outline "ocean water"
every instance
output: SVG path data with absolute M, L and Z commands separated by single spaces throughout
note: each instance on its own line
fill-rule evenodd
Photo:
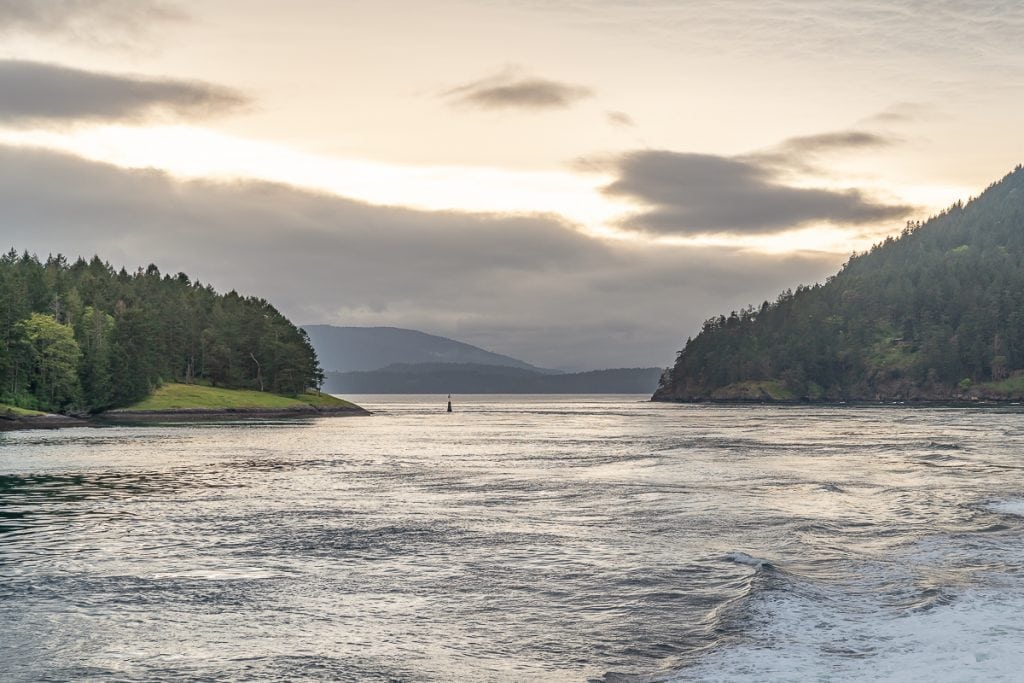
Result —
M 1024 414 L 1019 407 L 970 409 L 667 405 L 647 403 L 643 397 L 455 397 L 455 413 L 444 413 L 444 397 L 358 397 L 375 416 L 295 422 L 90 428 L 0 434 L 0 680 L 196 680 L 565 681 L 1020 680 L 1024 660 Z

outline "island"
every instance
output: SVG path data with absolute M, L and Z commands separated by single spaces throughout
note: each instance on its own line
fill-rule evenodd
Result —
M 663 375 L 653 401 L 786 402 L 1024 402 L 1024 198 L 1024 170 L 1019 167 L 966 204 L 959 202 L 925 222 L 909 222 L 899 236 L 889 237 L 866 252 L 853 255 L 837 274 L 818 284 L 785 291 L 773 301 L 707 319 L 698 335 L 686 341 L 673 366 Z
M 165 275 L 153 264 L 132 273 L 114 268 L 97 257 L 70 262 L 59 254 L 41 262 L 36 256 L 12 250 L 0 256 L 0 430 L 135 421 L 369 414 L 358 406 L 320 391 L 325 376 L 307 335 L 265 300 L 231 291 L 224 295 L 182 273 Z

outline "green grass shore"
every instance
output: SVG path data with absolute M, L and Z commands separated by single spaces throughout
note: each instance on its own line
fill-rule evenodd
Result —
M 26 409 L 6 404 L 0 403 L 0 416 L 13 417 L 29 417 L 46 415 L 47 414 L 39 411 Z
M 169 383 L 158 388 L 145 399 L 133 405 L 109 412 L 119 413 L 178 411 L 227 411 L 236 410 L 257 411 L 261 410 L 274 411 L 307 410 L 311 407 L 320 411 L 343 410 L 347 409 L 360 410 L 357 405 L 324 393 L 308 392 L 294 396 L 286 396 L 265 392 L 173 383 Z
M 371 414 L 356 404 L 329 395 L 310 391 L 294 396 L 286 396 L 265 392 L 219 388 L 197 385 L 165 384 L 154 391 L 149 397 L 133 405 L 90 416 L 54 415 L 0 403 L 0 431 L 27 429 L 49 429 L 123 422 L 142 423 L 157 421 L 176 421 L 197 422 L 226 419 L 366 415 Z

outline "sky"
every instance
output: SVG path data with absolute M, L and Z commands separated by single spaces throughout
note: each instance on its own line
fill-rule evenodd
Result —
M 706 318 L 774 298 L 785 289 L 823 280 L 856 251 L 981 190 L 1024 160 L 1019 112 L 1024 104 L 1024 4 L 1004 0 L 952 1 L 731 0 L 678 2 L 655 0 L 377 0 L 371 3 L 342 0 L 0 0 L 0 249 L 101 258 L 130 270 L 155 262 L 164 273 L 182 272 L 218 288 L 266 297 L 297 324 L 393 325 L 448 336 L 542 366 L 571 369 L 668 365 Z

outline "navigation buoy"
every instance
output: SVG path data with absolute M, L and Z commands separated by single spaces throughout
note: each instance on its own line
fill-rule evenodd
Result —
M 449 394 L 448 397 L 447 408 L 447 412 L 451 413 L 452 411 L 452 407 L 451 394 Z

